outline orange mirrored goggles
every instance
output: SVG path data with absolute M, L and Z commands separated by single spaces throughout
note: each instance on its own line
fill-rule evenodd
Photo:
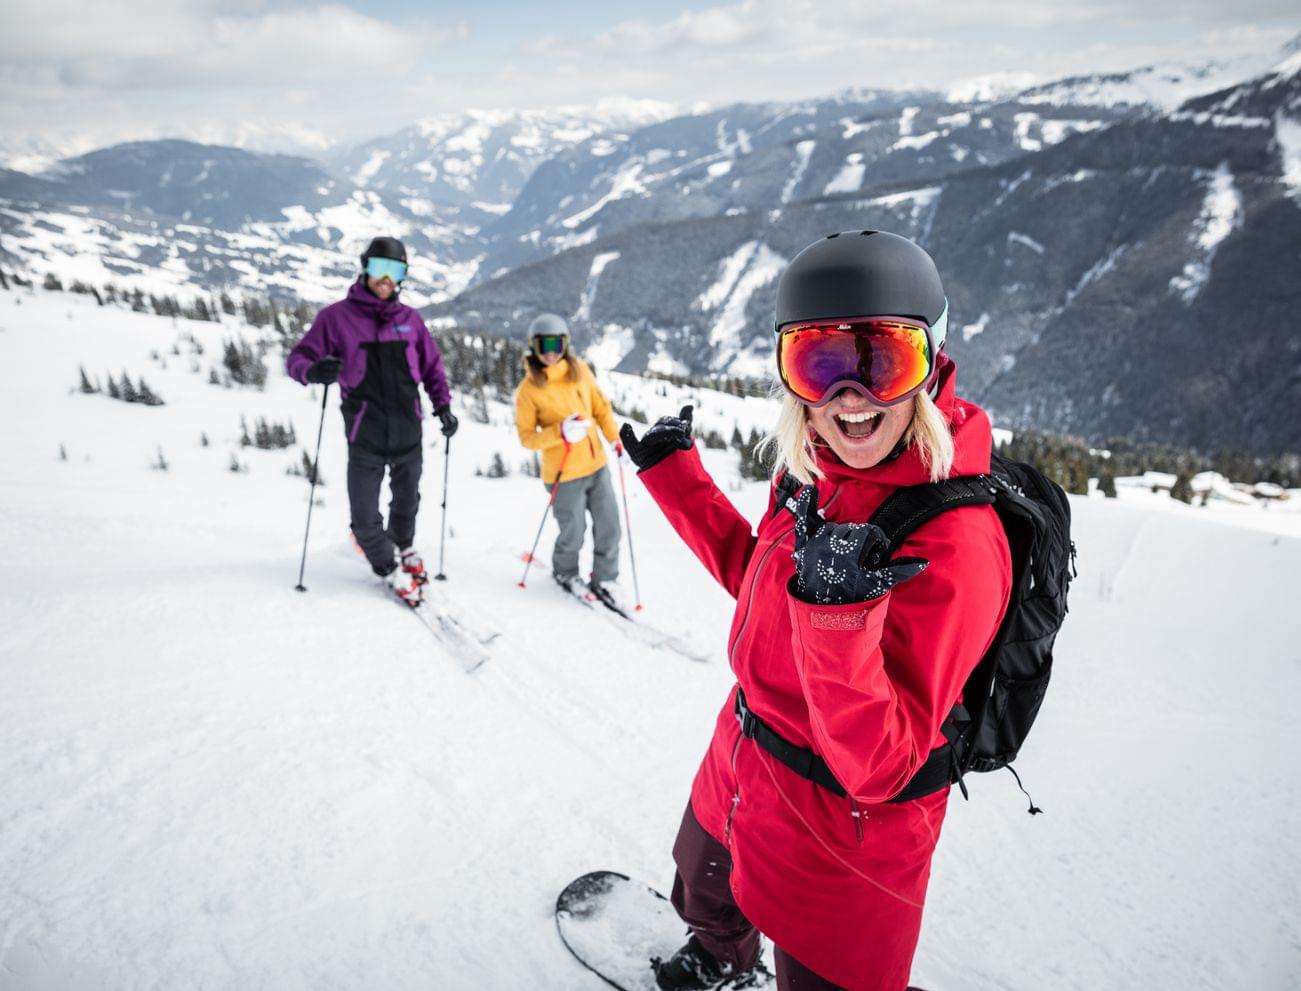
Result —
M 793 396 L 813 408 L 822 407 L 844 388 L 853 388 L 880 406 L 890 406 L 908 399 L 931 381 L 935 365 L 935 351 L 930 327 L 922 320 L 891 316 L 875 316 L 789 324 L 780 331 L 777 346 L 777 364 L 782 383 Z

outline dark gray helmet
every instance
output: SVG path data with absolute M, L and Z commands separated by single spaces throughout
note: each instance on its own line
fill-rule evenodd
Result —
M 888 232 L 867 230 L 836 233 L 813 243 L 797 254 L 779 278 L 776 304 L 775 331 L 795 322 L 880 315 L 920 318 L 931 326 L 933 343 L 937 351 L 944 346 L 947 326 L 947 303 L 940 277 L 931 256 L 911 240 Z
M 374 257 L 389 259 L 406 263 L 408 259 L 404 244 L 397 238 L 385 236 L 374 237 L 361 256 L 361 266 L 364 271 L 369 258 Z

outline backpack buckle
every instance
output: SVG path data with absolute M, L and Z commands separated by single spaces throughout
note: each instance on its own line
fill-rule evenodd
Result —
M 735 712 L 744 737 L 753 739 L 756 726 L 756 718 L 745 703 L 743 694 L 738 687 L 736 698 Z

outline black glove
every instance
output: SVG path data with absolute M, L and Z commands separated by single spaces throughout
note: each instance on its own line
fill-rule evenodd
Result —
M 795 508 L 795 550 L 796 574 L 791 583 L 790 592 L 804 602 L 836 605 L 870 601 L 885 594 L 896 585 L 921 573 L 930 563 L 920 558 L 884 560 L 888 549 L 888 538 L 880 528 L 870 523 L 831 523 L 823 520 L 818 509 L 816 486 L 806 485 L 797 493 Z
M 329 385 L 336 382 L 342 362 L 340 358 L 328 355 L 316 361 L 308 370 L 306 374 L 306 379 L 308 383 Z
M 678 450 L 688 450 L 693 446 L 692 433 L 693 406 L 685 405 L 676 417 L 662 417 L 648 429 L 639 441 L 631 425 L 626 422 L 621 429 L 620 437 L 629 457 L 639 470 L 643 471 L 657 464 Z
M 450 406 L 445 405 L 434 409 L 434 415 L 438 417 L 442 425 L 442 435 L 449 438 L 458 431 L 459 421 L 452 412 Z

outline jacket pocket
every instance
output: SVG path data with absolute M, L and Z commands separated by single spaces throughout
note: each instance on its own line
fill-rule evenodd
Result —
M 362 401 L 351 421 L 347 437 L 350 444 L 355 443 L 368 406 L 368 401 Z

